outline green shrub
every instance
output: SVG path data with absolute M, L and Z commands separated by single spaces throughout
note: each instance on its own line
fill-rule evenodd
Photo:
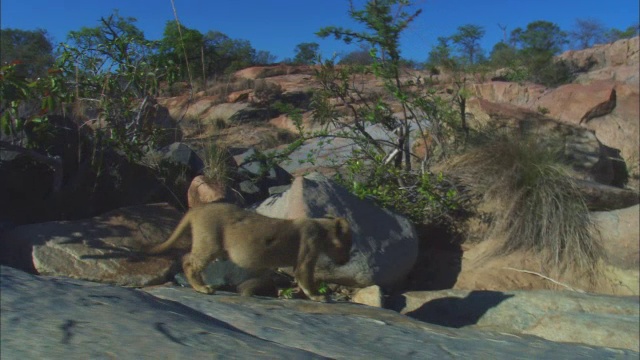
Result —
M 265 81 L 260 79 L 255 81 L 254 91 L 253 98 L 253 102 L 259 106 L 266 107 L 278 100 L 282 95 L 283 91 L 282 87 L 278 84 L 270 82 Z
M 547 107 L 542 106 L 538 106 L 537 108 L 537 112 L 543 115 L 547 115 L 550 111 Z
M 552 60 L 554 59 L 544 62 L 535 62 L 530 65 L 531 81 L 550 87 L 555 87 L 569 83 L 575 78 L 575 66 L 570 62 L 563 60 Z
M 449 223 L 465 209 L 464 197 L 458 187 L 441 173 L 437 174 L 428 173 L 410 172 L 398 168 L 391 164 L 369 164 L 355 153 L 348 161 L 343 170 L 336 175 L 335 179 L 357 196 L 361 198 L 371 198 L 383 207 L 389 208 L 407 217 L 415 223 L 431 223 L 438 222 Z M 399 181 L 404 186 L 399 186 Z
M 215 117 L 215 118 L 211 120 L 211 125 L 217 130 L 221 130 L 227 128 L 228 125 L 226 120 L 224 118 L 220 117 Z
M 583 197 L 577 188 L 568 168 L 561 160 L 562 144 L 535 140 L 533 135 L 523 136 L 508 132 L 497 132 L 479 140 L 476 145 L 451 160 L 448 168 L 464 182 L 481 194 L 499 210 L 492 226 L 492 235 L 504 238 L 501 253 L 509 253 L 520 250 L 529 251 L 544 255 L 553 269 L 558 271 L 575 270 L 594 275 L 599 260 L 603 257 L 603 249 L 597 229 L 591 219 Z

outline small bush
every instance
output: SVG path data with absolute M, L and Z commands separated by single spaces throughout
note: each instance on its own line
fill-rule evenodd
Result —
M 270 82 L 263 80 L 257 80 L 254 87 L 253 102 L 257 105 L 263 107 L 268 106 L 278 100 L 282 95 L 283 91 L 282 87 L 278 84 Z
M 537 112 L 543 115 L 545 115 L 549 114 L 550 110 L 547 108 L 543 106 L 538 106 L 537 108 Z
M 603 249 L 597 229 L 589 216 L 589 211 L 566 166 L 561 162 L 562 144 L 553 144 L 549 141 L 541 142 L 530 136 L 516 135 L 507 132 L 493 134 L 482 139 L 474 147 L 452 159 L 449 165 L 452 172 L 501 210 L 497 214 L 492 226 L 492 234 L 504 238 L 501 253 L 510 253 L 520 249 L 546 255 L 546 259 L 557 271 L 578 270 L 594 276 L 597 264 L 603 256 Z
M 360 198 L 371 198 L 383 207 L 390 208 L 407 217 L 415 223 L 434 223 L 451 224 L 455 218 L 461 215 L 465 208 L 465 196 L 461 190 L 441 173 L 437 174 L 413 172 L 400 169 L 390 164 L 369 164 L 356 154 L 347 161 L 346 166 L 336 175 L 335 180 L 340 183 Z
M 225 102 L 228 95 L 234 92 L 252 89 L 254 88 L 254 80 L 250 79 L 236 79 L 231 76 L 227 76 L 214 79 L 209 81 L 207 89 L 205 91 L 205 95 L 210 96 L 215 96 L 219 97 L 221 102 Z
M 221 130 L 227 128 L 228 125 L 226 120 L 224 118 L 220 117 L 215 117 L 215 118 L 211 120 L 211 125 L 217 130 Z
M 576 68 L 572 63 L 564 60 L 552 60 L 545 63 L 536 63 L 532 64 L 533 67 L 531 71 L 532 75 L 531 81 L 550 87 L 555 87 L 569 83 L 575 78 Z

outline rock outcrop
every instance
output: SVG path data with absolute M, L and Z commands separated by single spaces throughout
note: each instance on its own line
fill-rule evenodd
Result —
M 620 156 L 615 150 L 601 143 L 592 131 L 576 124 L 571 124 L 555 120 L 545 115 L 513 105 L 505 103 L 497 103 L 477 98 L 469 101 L 467 105 L 468 111 L 473 115 L 469 123 L 471 127 L 481 127 L 487 125 L 517 129 L 521 132 L 531 134 L 543 141 L 550 139 L 556 139 L 560 144 L 564 143 L 564 158 L 576 171 L 579 178 L 604 184 L 620 186 L 628 176 L 627 170 Z
M 636 65 L 639 63 L 639 51 L 640 37 L 637 36 L 629 39 L 622 39 L 609 44 L 599 44 L 587 49 L 581 50 L 570 50 L 560 54 L 558 58 L 575 63 L 579 68 L 593 70 L 597 70 L 608 67 L 614 67 Z
M 559 58 L 573 62 L 584 71 L 573 83 L 560 86 L 553 89 L 547 89 L 542 86 L 533 84 L 521 84 L 497 81 L 471 85 L 471 91 L 475 97 L 492 103 L 514 105 L 522 109 L 543 113 L 550 118 L 581 126 L 593 131 L 600 142 L 610 148 L 619 150 L 621 157 L 626 163 L 631 176 L 640 177 L 640 171 L 637 165 L 640 158 L 640 97 L 638 87 L 640 83 L 639 62 L 639 36 L 631 39 L 623 39 L 611 44 L 597 45 L 590 49 L 564 52 Z

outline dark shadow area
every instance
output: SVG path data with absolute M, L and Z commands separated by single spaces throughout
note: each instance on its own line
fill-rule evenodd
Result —
M 429 323 L 444 326 L 456 328 L 477 324 L 480 318 L 490 309 L 497 306 L 505 300 L 513 296 L 496 291 L 471 291 L 465 298 L 453 297 L 448 297 L 436 299 L 429 301 L 416 310 L 406 313 L 406 315 L 415 319 Z M 402 295 L 397 301 L 393 308 L 399 309 L 406 300 Z
M 427 225 L 416 225 L 419 241 L 419 251 L 416 264 L 408 276 L 406 285 L 402 291 L 419 291 L 451 289 L 455 285 L 458 276 L 461 270 L 463 251 L 461 246 L 462 236 L 459 231 L 445 224 L 431 224 Z

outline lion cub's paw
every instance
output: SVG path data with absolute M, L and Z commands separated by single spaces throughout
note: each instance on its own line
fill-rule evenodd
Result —
M 208 294 L 214 294 L 216 290 L 213 286 L 207 285 L 203 286 L 200 286 L 196 288 L 193 288 L 197 291 L 201 293 Z
M 330 301 L 329 300 L 328 296 L 322 295 L 308 295 L 308 298 L 313 301 L 326 303 Z

